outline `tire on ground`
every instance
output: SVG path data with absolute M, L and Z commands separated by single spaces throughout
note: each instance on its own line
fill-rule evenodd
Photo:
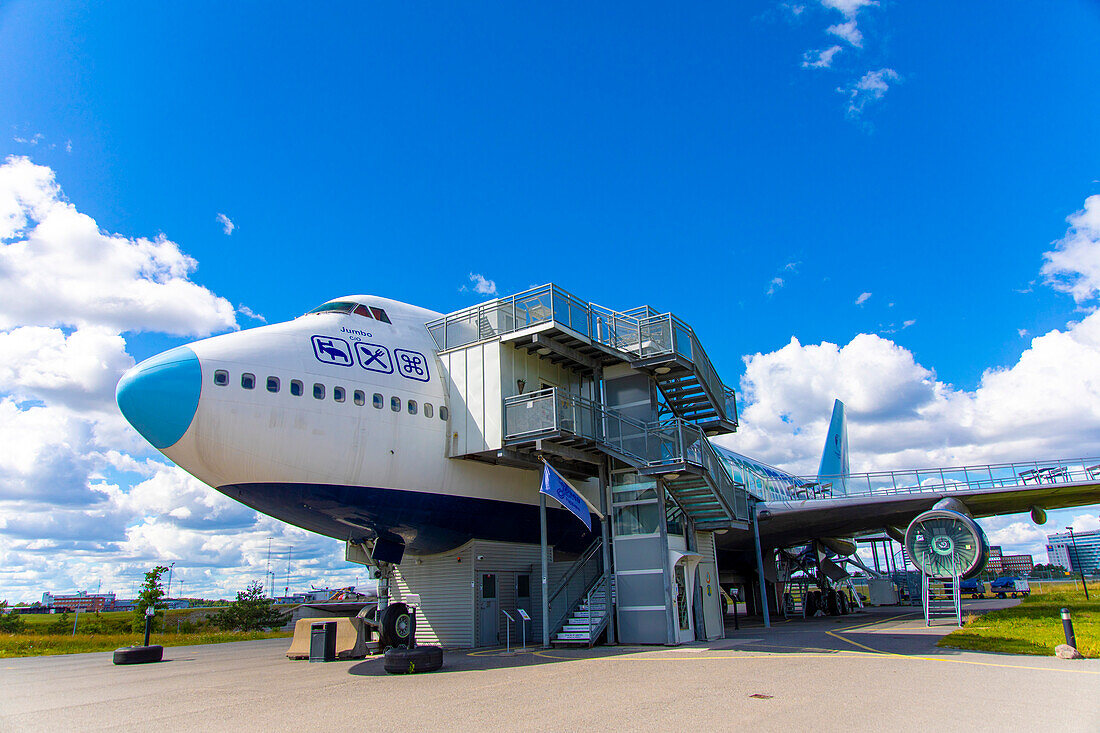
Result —
M 148 646 L 139 646 L 123 647 L 115 650 L 113 654 L 113 663 L 116 665 L 149 663 L 162 661 L 163 655 L 163 647 L 159 645 L 152 645 Z
M 407 645 L 413 630 L 412 616 L 406 604 L 398 602 L 388 605 L 381 614 L 380 621 L 380 637 L 383 647 L 397 647 Z
M 838 608 L 840 615 L 847 615 L 850 611 L 850 603 L 847 595 L 842 592 L 838 592 Z
M 441 668 L 443 663 L 443 653 L 441 648 L 437 646 L 418 646 L 412 649 L 395 648 L 386 651 L 384 658 L 384 668 L 387 673 L 396 674 L 410 674 L 435 671 Z
M 838 598 L 839 594 L 836 590 L 829 590 L 826 599 L 827 609 L 826 611 L 828 615 L 833 616 L 840 615 L 839 604 Z

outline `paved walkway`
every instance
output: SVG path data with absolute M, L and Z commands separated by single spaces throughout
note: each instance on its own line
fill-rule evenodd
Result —
M 687 727 L 703 730 L 905 730 L 1100 730 L 1100 660 L 1067 661 L 1054 658 L 986 654 L 936 648 L 933 643 L 951 627 L 925 628 L 918 609 L 890 608 L 842 618 L 822 618 L 777 623 L 773 629 L 746 627 L 719 642 L 672 647 L 604 647 L 593 650 L 554 650 L 449 652 L 441 672 L 410 676 L 386 676 L 379 658 L 318 664 L 285 660 L 286 639 L 167 649 L 164 664 L 115 668 L 108 653 L 0 660 L 0 730 L 231 730 L 346 730 L 352 728 L 388 731 L 451 730 L 675 730 Z

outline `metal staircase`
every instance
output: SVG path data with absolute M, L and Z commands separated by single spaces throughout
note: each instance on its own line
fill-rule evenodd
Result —
M 504 402 L 503 444 L 516 449 L 531 449 L 544 440 L 577 451 L 606 453 L 638 469 L 639 474 L 663 476 L 669 493 L 691 518 L 699 530 L 729 528 L 732 522 L 747 522 L 749 517 L 748 498 L 743 486 L 736 482 L 699 425 L 676 417 L 656 423 L 642 423 L 604 405 L 556 388 L 508 397 Z
M 615 599 L 613 575 L 609 588 L 606 576 L 600 576 L 575 607 L 569 617 L 553 637 L 553 644 L 558 645 L 594 645 L 611 620 Z
M 931 626 L 933 620 L 937 618 L 952 618 L 958 626 L 962 626 L 961 598 L 958 577 L 948 578 L 933 578 L 924 574 L 922 586 L 922 597 L 926 626 Z

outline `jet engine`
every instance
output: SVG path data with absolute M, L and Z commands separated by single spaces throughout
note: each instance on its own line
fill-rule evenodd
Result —
M 984 532 L 962 504 L 956 500 L 946 499 L 936 504 L 934 508 L 919 515 L 909 524 L 905 534 L 905 547 L 914 564 L 922 571 L 931 577 L 944 578 L 958 576 L 964 579 L 978 575 L 985 566 L 989 555 L 989 544 Z

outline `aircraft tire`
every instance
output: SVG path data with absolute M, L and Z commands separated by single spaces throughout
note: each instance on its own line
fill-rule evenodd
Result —
M 804 609 L 803 608 L 804 617 L 808 618 L 813 617 L 818 609 L 817 599 L 814 592 L 809 592 L 804 595 L 803 599 Z
M 839 608 L 838 593 L 834 590 L 829 590 L 826 599 L 826 611 L 828 615 L 833 616 L 840 615 Z
M 413 632 L 413 618 L 406 604 L 398 602 L 388 605 L 381 614 L 380 623 L 380 639 L 383 647 L 407 647 Z
M 384 668 L 387 673 L 394 674 L 411 674 L 435 671 L 441 668 L 443 663 L 443 653 L 441 648 L 437 646 L 418 646 L 411 649 L 394 648 L 386 651 L 384 658 Z
M 151 645 L 149 646 L 138 646 L 124 647 L 116 649 L 113 654 L 113 663 L 116 665 L 139 664 L 157 662 L 163 661 L 163 647 L 159 645 Z
M 848 599 L 847 595 L 842 592 L 838 594 L 839 598 L 839 609 L 840 615 L 846 615 L 850 613 L 850 603 Z

